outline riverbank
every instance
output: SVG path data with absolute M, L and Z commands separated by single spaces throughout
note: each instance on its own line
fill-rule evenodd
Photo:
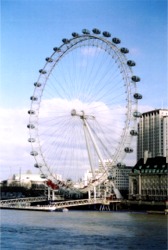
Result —
M 121 203 L 121 208 L 124 208 L 129 210 L 142 211 L 164 211 L 168 209 L 168 202 L 162 201 L 143 201 L 141 200 L 137 201 L 127 200 L 123 200 Z

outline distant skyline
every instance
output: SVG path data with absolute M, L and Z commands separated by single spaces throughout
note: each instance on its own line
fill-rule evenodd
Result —
M 161 0 L 92 0 L 39 0 L 35 1 L 31 0 L 1 0 L 1 73 L 0 96 L 0 155 L 1 179 L 9 178 L 13 174 L 17 173 L 21 170 L 24 174 L 28 169 L 35 173 L 34 160 L 30 155 L 31 150 L 30 145 L 27 141 L 28 135 L 28 131 L 27 127 L 29 117 L 27 112 L 30 108 L 30 97 L 33 93 L 34 88 L 33 84 L 37 79 L 39 75 L 38 70 L 44 66 L 45 62 L 45 58 L 51 54 L 54 46 L 60 46 L 64 37 L 69 38 L 74 31 L 80 33 L 83 28 L 89 29 L 98 28 L 102 31 L 108 30 L 112 35 L 120 38 L 123 46 L 128 47 L 130 51 L 129 57 L 137 63 L 134 73 L 140 77 L 141 81 L 138 85 L 138 92 L 142 94 L 143 98 L 139 106 L 139 111 L 143 112 L 155 109 L 164 108 L 168 108 L 167 58 L 167 0 Z

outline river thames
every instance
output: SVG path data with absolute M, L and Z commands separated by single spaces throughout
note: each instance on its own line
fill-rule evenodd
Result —
M 80 211 L 58 212 L 37 212 L 29 211 L 7 210 L 1 210 L 1 249 L 24 250 L 42 250 L 91 250 L 102 250 L 106 249 L 113 250 L 151 250 L 167 250 L 167 215 L 161 215 L 130 212 L 118 212 Z

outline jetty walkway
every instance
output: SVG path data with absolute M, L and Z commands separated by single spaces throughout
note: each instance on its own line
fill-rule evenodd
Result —
M 41 202 L 43 201 L 47 201 L 46 197 L 32 197 L 30 198 L 23 198 L 17 199 L 1 200 L 0 203 L 0 208 L 3 209 L 13 209 L 32 210 L 43 210 L 45 211 L 50 210 L 48 211 L 60 210 L 66 208 L 82 206 L 87 205 L 92 205 L 97 204 L 101 205 L 101 210 L 107 210 L 106 208 L 112 203 L 114 204 L 122 202 L 119 200 L 109 200 L 102 198 L 94 198 L 86 199 L 72 200 L 64 201 L 52 202 L 51 204 L 45 205 L 35 205 L 34 207 L 33 203 Z

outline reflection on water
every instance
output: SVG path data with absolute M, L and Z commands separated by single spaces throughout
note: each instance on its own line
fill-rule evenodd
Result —
M 70 211 L 66 213 L 56 212 L 38 212 L 28 211 L 6 210 L 1 210 L 1 249 L 20 249 L 24 250 L 35 249 L 78 250 L 101 250 L 106 249 L 113 250 L 120 249 L 124 250 L 128 249 L 149 250 L 167 250 L 167 215 L 150 215 L 141 213 L 105 212 L 79 211 Z

